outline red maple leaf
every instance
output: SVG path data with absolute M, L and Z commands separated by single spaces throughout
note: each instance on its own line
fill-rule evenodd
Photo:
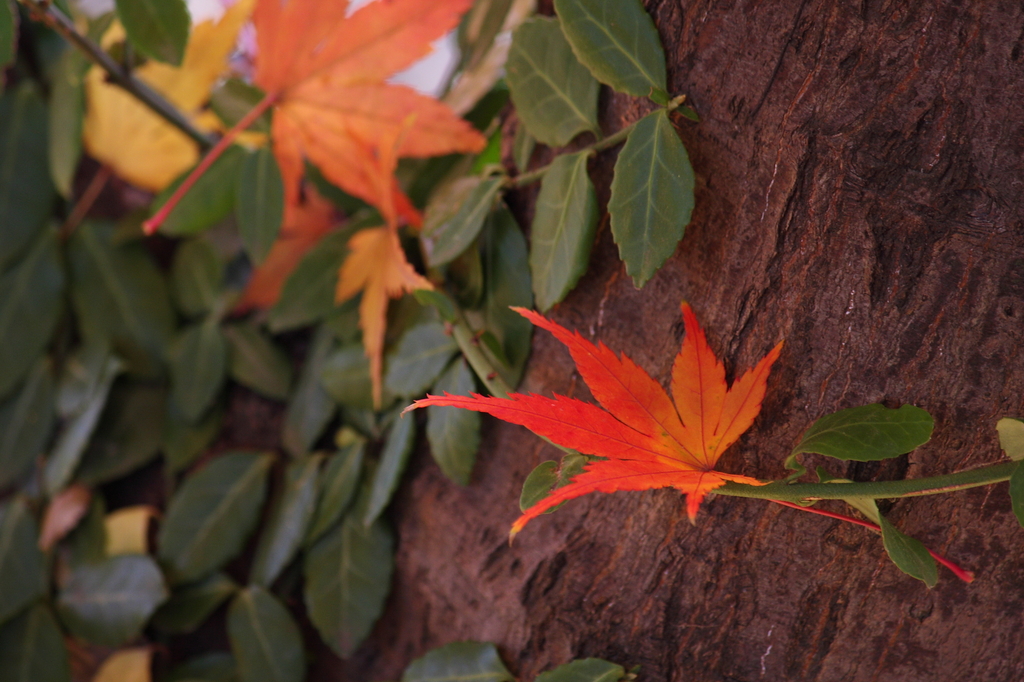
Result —
M 761 408 L 770 368 L 781 352 L 781 341 L 757 365 L 728 387 L 723 364 L 715 357 L 688 303 L 681 304 L 687 333 L 672 370 L 672 399 L 658 383 L 624 354 L 621 358 L 602 343 L 595 344 L 531 311 L 515 309 L 536 325 L 553 333 L 569 350 L 582 377 L 601 406 L 557 395 L 553 399 L 537 395 L 511 394 L 508 399 L 480 396 L 429 396 L 407 409 L 434 405 L 453 406 L 489 413 L 503 420 L 523 426 L 561 446 L 605 459 L 588 462 L 583 472 L 526 511 L 513 525 L 511 535 L 518 533 L 529 520 L 567 500 L 590 493 L 673 487 L 687 494 L 687 512 L 692 522 L 705 495 L 728 481 L 759 485 L 757 479 L 713 470 L 722 453 L 750 427 Z

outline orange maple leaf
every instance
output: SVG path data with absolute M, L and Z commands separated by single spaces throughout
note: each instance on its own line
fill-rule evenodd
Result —
M 486 145 L 483 136 L 445 105 L 408 87 L 386 83 L 387 78 L 430 53 L 430 42 L 454 28 L 473 0 L 379 0 L 349 15 L 347 0 L 260 0 L 253 14 L 259 48 L 254 78 L 274 107 L 271 137 L 288 198 L 298 197 L 305 158 L 313 162 L 332 183 L 377 207 L 387 226 L 357 233 L 349 242 L 350 254 L 341 268 L 336 298 L 339 302 L 363 290 L 359 316 L 366 353 L 370 360 L 375 406 L 380 404 L 382 358 L 386 312 L 389 299 L 418 288 L 431 288 L 429 283 L 415 272 L 402 252 L 396 232 L 400 219 L 418 226 L 422 219 L 395 181 L 394 172 L 399 157 L 424 157 L 459 152 L 478 152 Z
M 364 230 L 355 234 L 348 242 L 350 253 L 342 266 L 336 293 L 336 300 L 342 301 L 363 290 L 359 311 L 365 351 L 370 360 L 370 372 L 372 381 L 374 406 L 380 407 L 381 398 L 381 382 L 382 358 L 388 300 L 417 289 L 432 288 L 431 283 L 418 274 L 407 261 L 396 232 L 392 227 L 383 226 Z
M 408 87 L 384 82 L 387 78 L 430 53 L 430 42 L 454 28 L 473 0 L 378 0 L 348 15 L 348 0 L 260 0 L 253 15 L 258 45 L 254 80 L 275 104 L 271 135 L 288 197 L 298 196 L 304 157 L 316 164 L 327 178 L 346 191 L 378 207 L 389 225 L 400 216 L 417 225 L 420 217 L 391 176 L 382 186 L 379 165 L 382 156 L 425 157 L 457 152 L 480 152 L 486 140 L 447 106 Z
M 512 526 L 512 537 L 529 521 L 562 502 L 590 493 L 673 487 L 687 494 L 687 512 L 692 523 L 705 495 L 729 481 L 760 485 L 756 479 L 713 470 L 722 453 L 752 424 L 761 407 L 770 368 L 781 352 L 781 341 L 757 365 L 728 387 L 724 367 L 711 350 L 690 306 L 681 304 L 687 334 L 672 371 L 672 399 L 658 383 L 624 354 L 621 358 L 602 343 L 595 344 L 531 311 L 515 309 L 536 325 L 547 330 L 567 346 L 582 377 L 602 407 L 556 394 L 554 399 L 536 395 L 510 394 L 509 399 L 479 396 L 431 396 L 415 402 L 409 409 L 432 405 L 454 406 L 487 413 L 527 428 L 561 446 L 606 459 L 588 462 L 583 472 L 526 511 Z

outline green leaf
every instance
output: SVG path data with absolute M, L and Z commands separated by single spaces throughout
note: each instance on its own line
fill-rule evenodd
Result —
M 63 419 L 67 419 L 85 410 L 98 388 L 105 378 L 104 374 L 108 361 L 112 354 L 109 345 L 102 340 L 90 340 L 65 359 L 57 391 L 56 407 L 58 415 Z
M 220 156 L 195 183 L 172 210 L 160 228 L 160 232 L 169 236 L 186 236 L 196 234 L 218 223 L 231 215 L 235 207 L 237 182 L 247 152 L 234 144 Z M 189 169 L 160 193 L 150 206 L 153 214 L 163 206 L 193 169 Z
M 816 453 L 844 460 L 873 461 L 891 458 L 907 453 L 930 440 L 934 424 L 932 417 L 926 411 L 911 405 L 904 405 L 897 409 L 889 409 L 880 404 L 872 404 L 843 410 L 820 418 L 809 428 L 791 454 Z
M 692 107 L 686 106 L 682 106 L 675 110 L 680 114 L 689 120 L 695 122 L 700 122 L 700 118 L 696 111 Z
M 323 325 L 314 332 L 307 358 L 304 363 L 298 382 L 286 409 L 282 437 L 282 444 L 291 455 L 297 457 L 309 451 L 335 414 L 336 405 L 319 381 L 320 377 L 334 346 L 334 340 L 331 331 Z
M 447 203 L 439 204 L 432 201 L 424 217 L 423 242 L 428 266 L 434 267 L 450 262 L 465 250 L 476 238 L 495 203 L 497 195 L 503 184 L 503 176 L 494 176 L 486 179 L 466 178 L 453 183 L 454 196 L 446 197 Z
M 471 174 L 486 174 L 492 168 L 501 171 L 502 149 L 503 132 L 497 125 L 491 134 L 487 139 L 487 143 L 483 150 L 477 154 L 470 169 Z
M 620 0 L 614 3 L 601 0 L 555 0 L 554 5 L 566 37 L 579 61 L 585 65 L 597 79 L 618 91 L 641 97 L 667 89 L 665 57 L 660 38 L 652 20 L 639 0 Z
M 541 674 L 535 678 L 535 682 L 617 682 L 625 676 L 625 669 L 621 666 L 598 658 L 588 658 L 573 661 Z
M 999 437 L 1000 446 L 1011 460 L 1017 461 L 1024 460 L 1024 421 L 1016 418 L 1002 418 L 997 423 L 996 427 Z
M 452 643 L 431 651 L 424 656 L 413 661 L 403 672 L 401 682 L 460 682 L 470 680 L 474 682 L 514 682 L 514 678 L 502 662 L 495 646 L 489 643 L 467 641 Z
M 369 500 L 362 520 L 365 526 L 369 526 L 376 520 L 386 507 L 398 486 L 412 450 L 415 439 L 415 418 L 411 416 L 397 418 L 393 424 L 382 448 L 378 467 L 374 474 Z
M 321 483 L 321 492 L 315 513 L 305 540 L 307 546 L 314 543 L 340 520 L 351 504 L 362 472 L 365 449 L 365 440 L 357 437 L 355 441 L 342 448 L 329 460 L 320 477 Z
M 129 39 L 141 52 L 154 59 L 177 66 L 181 65 L 188 39 L 191 20 L 184 0 L 116 0 L 117 13 Z
M 463 118 L 477 130 L 482 133 L 488 129 L 496 118 L 504 109 L 509 101 L 509 93 L 507 85 L 503 80 L 498 80 L 487 93 L 483 95 Z M 457 155 L 451 155 L 447 158 L 457 158 Z M 428 160 L 427 168 L 430 168 L 429 163 L 433 160 Z
M 0 396 L 6 396 L 29 373 L 49 341 L 62 310 L 65 279 L 55 233 L 47 228 L 39 237 L 28 253 L 10 270 L 0 277 Z M 11 228 L 5 224 L 0 233 L 5 233 Z
M 362 345 L 357 343 L 343 347 L 334 352 L 324 363 L 321 373 L 321 384 L 327 392 L 336 402 L 349 407 L 372 409 L 373 405 L 369 369 L 369 363 Z M 384 399 L 385 404 L 390 401 Z
M 694 174 L 686 152 L 665 110 L 657 110 L 636 123 L 617 159 L 608 207 L 612 233 L 627 271 L 638 288 L 643 286 L 675 250 L 689 221 L 694 204 Z
M 583 471 L 588 460 L 587 456 L 570 451 L 562 458 L 560 464 L 550 460 L 543 462 L 533 469 L 524 482 L 521 492 L 519 503 L 521 511 L 525 511 L 545 498 L 555 489 L 566 485 L 571 482 L 574 477 Z M 548 514 L 560 509 L 564 502 L 543 513 Z
M 237 183 L 236 214 L 238 228 L 246 253 L 256 265 L 262 264 L 279 234 L 284 214 L 284 187 L 280 171 L 272 150 L 267 146 L 248 154 L 243 161 Z
M 250 586 L 238 594 L 232 602 L 228 612 L 227 625 L 231 647 L 237 661 L 240 682 L 302 682 L 305 676 L 306 664 L 302 639 L 298 628 L 286 608 L 271 594 L 259 586 Z
M 457 33 L 459 52 L 461 56 L 459 71 L 471 69 L 479 64 L 487 54 L 501 30 L 512 5 L 512 0 L 478 0 L 464 16 Z
M 524 512 L 548 496 L 557 483 L 559 466 L 557 461 L 549 460 L 540 463 L 529 473 L 523 484 L 519 501 L 520 510 Z
M 598 218 L 596 194 L 587 172 L 587 152 L 557 156 L 544 178 L 536 205 L 531 231 L 530 263 L 535 300 L 539 310 L 546 311 L 564 298 L 587 269 Z
M 167 400 L 167 391 L 163 386 L 137 383 L 117 384 L 111 392 L 107 407 L 85 452 L 76 475 L 77 479 L 90 487 L 119 478 L 145 465 L 157 456 L 160 450 Z
M 0 682 L 71 682 L 71 675 L 67 652 L 61 631 L 49 608 L 39 602 L 0 628 L 0 660 L 3 664 L 0 668 Z
M 173 473 L 184 469 L 210 445 L 219 432 L 224 416 L 224 410 L 216 405 L 195 424 L 186 420 L 176 408 L 173 401 L 167 401 L 167 414 L 162 439 L 162 446 L 168 470 Z
M 0 0 L 0 72 L 14 62 L 17 50 L 18 14 L 16 7 L 11 0 Z
M 427 410 L 427 434 L 432 456 L 446 476 L 460 485 L 468 485 L 480 440 L 481 417 L 477 412 L 451 407 L 429 406 Z M 476 388 L 472 372 L 465 361 L 460 358 L 444 372 L 433 387 L 434 394 L 468 395 Z
M 883 517 L 879 518 L 884 546 L 891 559 L 901 571 L 924 582 L 930 588 L 936 584 L 938 578 L 936 562 L 922 543 L 902 533 Z
M 416 289 L 411 293 L 417 302 L 424 306 L 428 306 L 433 307 L 444 321 L 451 323 L 455 322 L 457 318 L 456 310 L 450 298 L 442 292 L 430 289 Z
M 336 308 L 335 293 L 341 265 L 348 253 L 347 243 L 352 233 L 345 229 L 326 234 L 310 251 L 305 254 L 283 285 L 280 298 L 270 310 L 268 326 L 275 333 L 309 325 L 328 316 Z M 358 305 L 354 298 L 344 304 L 354 308 Z
M 68 414 L 47 461 L 44 473 L 44 488 L 50 496 L 57 494 L 70 482 L 104 410 L 113 382 L 123 367 L 122 361 L 107 352 L 93 350 L 102 346 L 84 348 L 80 355 L 87 374 L 86 383 L 89 388 L 80 401 L 74 404 L 75 410 Z M 70 364 L 65 371 L 73 371 L 76 365 Z M 66 384 L 68 380 L 62 378 L 62 384 Z M 66 393 L 62 385 L 62 393 Z
M 87 641 L 105 646 L 116 647 L 139 635 L 143 627 L 160 604 L 167 599 L 168 593 L 161 573 L 155 561 L 147 555 L 122 555 L 112 557 L 101 563 L 79 565 L 72 570 L 59 595 L 57 604 L 61 619 L 73 634 Z
M 162 682 L 237 682 L 236 664 L 233 656 L 227 652 L 215 651 L 194 657 L 175 667 Z
M 533 326 L 524 318 L 509 308 L 513 306 L 531 308 L 533 304 L 526 243 L 521 231 L 509 211 L 502 206 L 489 217 L 481 234 L 482 255 L 485 278 L 485 288 L 482 309 L 466 311 L 466 318 L 474 329 L 486 331 L 494 335 L 504 354 L 503 359 L 483 345 L 484 352 L 508 385 L 514 388 L 518 385 L 529 353 Z
M 163 360 L 175 326 L 175 317 L 164 278 L 143 245 L 138 243 L 114 245 L 111 239 L 114 227 L 111 223 L 85 221 L 75 232 L 67 244 L 72 276 L 70 289 L 75 310 L 83 337 L 87 340 L 109 339 L 118 355 L 127 361 L 130 373 L 147 377 L 159 376 L 163 370 Z
M 107 559 L 106 548 L 107 541 L 105 521 L 106 513 L 106 506 L 102 495 L 93 495 L 89 509 L 85 516 L 67 537 L 65 543 L 68 549 L 67 557 L 69 566 L 73 568 L 79 565 L 99 563 Z
M 81 157 L 82 147 L 82 129 L 85 110 L 84 77 L 91 63 L 82 52 L 76 49 L 67 49 L 60 58 L 52 82 L 48 112 L 48 155 L 51 178 L 56 188 L 64 198 L 71 199 L 73 179 Z
M 283 401 L 288 399 L 292 382 L 292 367 L 288 356 L 274 344 L 272 340 L 255 325 L 249 322 L 225 326 L 223 331 L 230 345 L 230 365 L 229 372 L 232 379 L 252 390 L 271 399 Z
M 0 405 L 0 489 L 21 478 L 44 449 L 51 436 L 55 420 L 54 405 L 56 392 L 51 359 L 44 355 L 35 363 L 19 392 Z
M 446 333 L 443 324 L 434 322 L 413 326 L 407 330 L 396 347 L 387 357 L 387 370 L 384 380 L 387 389 L 397 395 L 410 397 L 422 395 L 431 384 L 435 381 L 458 349 L 457 345 L 451 335 Z
M 30 79 L 25 79 L 22 84 L 0 97 L 0 226 L 0 272 L 6 271 L 9 266 L 21 257 L 32 242 L 36 241 L 52 211 L 54 194 L 47 161 L 48 139 L 48 115 L 46 106 Z
M 513 142 L 513 160 L 520 173 L 526 172 L 533 154 L 535 148 L 536 140 L 523 124 L 517 127 Z
M 0 584 L 3 588 L 0 592 L 0 623 L 5 622 L 30 603 L 44 594 L 47 578 L 43 554 L 38 547 L 39 529 L 24 499 L 19 496 L 10 499 L 0 506 Z
M 394 565 L 393 552 L 394 540 L 391 532 L 381 519 L 366 528 L 358 519 L 348 517 L 319 540 L 307 554 L 304 565 L 305 586 L 304 599 L 310 619 L 325 642 L 342 658 L 350 656 L 369 633 L 382 612 L 390 589 L 390 581 Z
M 262 532 L 250 575 L 250 583 L 269 588 L 280 573 L 291 560 L 301 545 L 316 509 L 320 466 L 323 460 L 323 455 L 314 455 L 290 463 L 285 471 L 284 489 L 274 508 L 269 521 Z
M 159 557 L 170 572 L 174 582 L 188 582 L 196 580 L 217 569 L 239 552 L 258 521 L 266 492 L 266 478 L 273 459 L 271 455 L 237 452 L 219 456 L 199 471 L 187 478 L 171 500 L 158 539 Z
M 208 314 L 216 305 L 223 285 L 224 275 L 224 263 L 215 249 L 205 239 L 189 239 L 180 244 L 176 251 L 171 271 L 171 288 L 177 308 L 187 317 L 198 317 Z
M 1013 512 L 1017 518 L 1020 525 L 1024 528 L 1024 466 L 1018 465 L 1009 479 L 1009 490 Z
M 198 582 L 183 585 L 173 590 L 169 599 L 156 612 L 153 617 L 153 625 L 164 632 L 171 634 L 185 634 L 195 630 L 225 601 L 236 593 L 240 587 L 224 573 L 217 572 Z
M 576 58 L 556 19 L 544 17 L 535 17 L 522 23 L 514 32 L 506 66 L 506 76 L 517 114 L 529 132 L 538 140 L 550 146 L 561 147 L 566 145 L 578 134 L 588 130 L 598 132 L 597 103 L 599 84 Z
M 228 129 L 232 128 L 265 98 L 265 94 L 261 89 L 238 78 L 230 78 L 218 86 L 211 92 L 210 101 L 210 107 Z M 246 130 L 270 134 L 271 117 L 269 110 L 257 118 Z
M 228 346 L 216 318 L 211 316 L 201 322 L 184 327 L 169 349 L 169 362 L 171 375 L 172 397 L 177 409 L 186 420 L 194 423 L 198 421 L 214 401 L 221 389 L 226 378 L 228 359 Z

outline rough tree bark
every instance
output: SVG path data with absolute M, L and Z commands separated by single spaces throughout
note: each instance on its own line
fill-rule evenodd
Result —
M 647 0 L 666 47 L 672 93 L 685 93 L 703 120 L 678 126 L 698 174 L 696 212 L 677 253 L 644 289 L 637 291 L 624 273 L 605 220 L 601 226 L 589 272 L 574 293 L 552 313 L 556 320 L 631 356 L 665 383 L 682 334 L 677 305 L 689 299 L 731 372 L 750 366 L 781 338 L 786 339 L 761 416 L 723 460 L 724 469 L 767 478 L 783 475 L 782 460 L 805 428 L 823 413 L 876 401 L 923 406 L 936 417 L 935 438 L 919 451 L 883 466 L 832 467 L 834 472 L 862 480 L 946 473 L 1000 459 L 994 421 L 1024 412 L 1024 12 L 1020 2 L 896 2 Z M 964 585 L 943 569 L 935 590 L 899 573 L 885 556 L 879 538 L 861 528 L 754 500 L 711 497 L 693 527 L 686 522 L 682 497 L 671 490 L 590 496 L 532 523 L 511 548 L 506 541 L 522 480 L 535 465 L 560 453 L 519 427 L 489 420 L 472 484 L 462 490 L 443 478 L 422 447 L 394 514 L 400 540 L 394 592 L 370 642 L 348 663 L 319 657 L 334 679 L 393 680 L 408 661 L 435 646 L 459 639 L 494 640 L 520 680 L 577 656 L 600 656 L 641 669 L 644 680 L 1024 680 L 1019 614 L 1024 603 L 1024 535 L 1011 512 L 1006 485 L 893 503 L 887 513 L 902 529 L 977 572 L 977 582 Z M 538 332 L 524 390 L 590 397 L 561 345 Z M 606 131 L 616 130 L 645 114 L 644 104 L 604 92 L 601 103 Z M 601 154 L 592 167 L 606 202 L 615 151 Z M 532 194 L 523 193 L 516 208 L 528 219 Z

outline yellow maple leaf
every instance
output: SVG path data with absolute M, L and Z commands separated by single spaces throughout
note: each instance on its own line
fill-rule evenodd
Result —
M 96 673 L 93 682 L 151 682 L 152 678 L 151 667 L 153 651 L 150 647 L 136 647 L 116 651 L 107 658 Z
M 156 192 L 160 191 L 199 159 L 197 144 L 118 86 L 106 81 L 104 71 L 94 66 L 86 76 L 87 111 L 84 124 L 84 143 L 89 154 L 110 167 L 121 177 L 134 185 Z M 239 30 L 251 13 L 255 0 L 240 0 L 226 12 L 218 22 L 206 21 L 194 27 L 180 68 L 151 61 L 135 70 L 134 75 L 155 90 L 192 120 L 196 127 L 207 132 L 220 128 L 213 113 L 201 111 L 214 85 L 224 72 Z M 104 46 L 123 39 L 124 32 L 120 25 L 114 25 L 103 38 Z

